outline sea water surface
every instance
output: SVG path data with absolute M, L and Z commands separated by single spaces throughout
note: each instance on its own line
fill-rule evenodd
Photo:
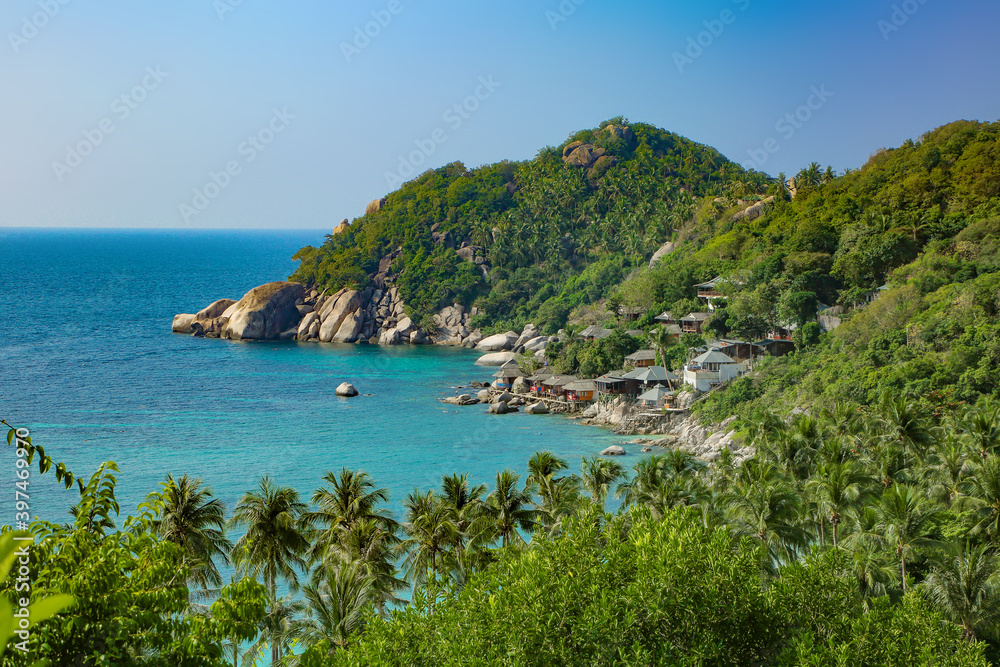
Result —
M 33 230 L 0 228 L 0 418 L 31 430 L 33 441 L 79 476 L 89 476 L 102 461 L 114 460 L 121 469 L 117 493 L 125 518 L 168 474 L 201 477 L 231 512 L 238 499 L 265 475 L 300 491 L 306 501 L 328 470 L 363 469 L 391 492 L 390 508 L 401 519 L 401 502 L 413 489 L 437 488 L 443 474 L 468 472 L 472 482 L 490 484 L 498 471 L 508 467 L 525 476 L 527 459 L 537 450 L 550 450 L 578 469 L 581 456 L 590 456 L 622 438 L 557 416 L 487 415 L 483 406 L 455 407 L 438 401 L 472 380 L 489 380 L 491 371 L 473 365 L 477 355 L 470 350 L 429 346 L 400 347 L 232 342 L 170 333 L 173 314 L 197 311 L 220 297 L 237 298 L 256 285 L 287 278 L 296 266 L 291 257 L 302 245 L 322 243 L 323 231 Z M 52 473 L 42 476 L 34 467 L 30 487 L 31 514 L 62 523 L 78 493 L 56 486 Z M 0 458 L 0 497 L 14 498 L 14 450 L 5 447 Z M 348 400 L 334 396 L 335 386 L 344 381 L 353 383 L 363 395 Z M 0 524 L 14 523 L 14 505 L 0 503 Z

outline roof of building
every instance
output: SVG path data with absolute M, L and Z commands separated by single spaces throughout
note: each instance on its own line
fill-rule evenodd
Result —
M 530 381 L 537 381 L 546 379 L 553 376 L 552 372 L 545 370 L 540 370 L 527 378 Z
M 673 393 L 658 386 L 657 386 L 642 394 L 638 398 L 638 400 L 647 401 L 658 401 L 665 396 L 671 395 Z
M 615 375 L 607 374 L 594 379 L 596 383 L 610 384 L 614 384 L 626 382 L 624 378 Z
M 626 330 L 626 334 L 630 336 L 637 337 L 642 336 L 646 333 L 644 331 L 637 329 Z
M 543 380 L 542 384 L 555 387 L 560 386 L 564 386 L 579 379 L 575 376 L 567 375 L 559 375 L 557 376 L 553 376 L 547 379 Z
M 621 376 L 625 379 L 633 379 L 644 383 L 651 382 L 660 382 L 668 380 L 677 380 L 678 378 L 661 366 L 649 366 L 651 367 L 638 368 Z
M 717 350 L 711 350 L 695 358 L 693 361 L 698 364 L 714 363 L 719 364 L 733 364 L 737 363 L 736 360 Z
M 579 332 L 578 336 L 585 337 L 590 337 L 594 336 L 602 330 L 602 328 L 596 325 L 591 325 Z
M 690 322 L 698 322 L 706 320 L 711 317 L 711 313 L 697 312 L 688 314 L 679 321 Z
M 665 311 L 659 315 L 654 318 L 655 320 L 663 322 L 675 322 L 676 319 L 671 311 Z
M 601 329 L 598 333 L 593 336 L 597 339 L 602 339 L 606 338 L 610 336 L 615 332 L 614 329 Z
M 518 367 L 503 367 L 494 374 L 493 377 L 500 378 L 516 378 L 527 377 L 527 374 Z
M 576 380 L 565 385 L 564 389 L 568 391 L 579 392 L 590 392 L 598 390 L 596 384 L 593 380 Z
M 717 276 L 717 277 L 705 283 L 695 285 L 696 288 L 713 288 L 717 286 L 722 280 L 722 276 Z
M 625 357 L 625 361 L 636 361 L 655 360 L 656 354 L 655 350 L 638 350 L 638 351 Z

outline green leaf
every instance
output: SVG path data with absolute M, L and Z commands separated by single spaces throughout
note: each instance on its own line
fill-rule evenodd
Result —
M 32 538 L 31 534 L 25 531 L 13 531 L 3 534 L 0 538 L 0 581 L 6 579 L 17 557 L 17 551 L 18 547 L 29 543 L 29 540 L 19 540 L 15 538 Z
M 7 438 L 7 442 L 8 446 L 12 446 L 11 445 L 16 433 L 15 429 L 11 429 L 8 431 Z
M 32 626 L 51 617 L 59 613 L 75 603 L 74 596 L 66 594 L 57 594 L 38 601 L 30 605 L 29 610 L 29 618 Z

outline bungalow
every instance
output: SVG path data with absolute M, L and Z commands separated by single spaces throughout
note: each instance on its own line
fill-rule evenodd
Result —
M 559 399 L 563 397 L 566 385 L 576 381 L 579 378 L 569 375 L 556 375 L 544 380 L 542 384 L 544 388 L 544 394 L 551 398 Z
M 639 394 L 643 390 L 656 386 L 663 386 L 672 387 L 674 382 L 679 382 L 679 378 L 664 368 L 659 366 L 651 366 L 643 368 L 638 368 L 621 376 L 626 382 L 625 393 L 633 396 Z
M 626 367 L 641 368 L 648 367 L 654 365 L 656 356 L 656 352 L 653 350 L 640 350 L 624 358 Z
M 614 333 L 614 329 L 605 329 L 597 325 L 593 325 L 586 328 L 577 335 L 585 341 L 601 340 L 600 339 L 606 338 Z
M 696 285 L 697 293 L 698 298 L 703 299 L 707 302 L 710 309 L 713 309 L 713 300 L 725 298 L 725 295 L 719 290 L 724 282 L 720 275 L 709 282 Z
M 552 372 L 541 370 L 527 378 L 530 393 L 537 395 L 544 393 L 545 389 L 543 382 L 553 376 Z
M 662 313 L 654 318 L 657 321 L 667 325 L 678 325 L 678 320 L 671 311 L 666 311 Z
M 640 307 L 634 306 L 629 306 L 621 305 L 618 309 L 618 315 L 625 321 L 633 321 L 645 314 L 646 310 Z
M 733 358 L 717 350 L 710 350 L 696 358 L 684 367 L 684 382 L 693 386 L 700 391 L 709 391 L 715 386 L 739 376 L 740 372 L 740 364 Z
M 666 407 L 668 398 L 673 399 L 673 393 L 663 389 L 662 387 L 657 386 L 640 395 L 637 400 L 645 407 L 660 408 Z
M 595 382 L 591 380 L 576 380 L 565 385 L 563 388 L 565 395 L 565 399 L 570 402 L 590 402 L 594 400 L 597 392 L 597 386 Z
M 696 312 L 681 318 L 680 323 L 684 333 L 701 333 L 704 322 L 711 317 L 710 313 Z
M 738 340 L 720 339 L 713 344 L 713 348 L 737 360 L 745 361 L 766 354 L 765 350 L 756 344 Z
M 795 350 L 795 344 L 791 341 L 785 338 L 775 338 L 766 338 L 753 344 L 763 351 L 766 355 L 776 357 L 783 356 Z
M 619 376 L 608 374 L 599 377 L 594 380 L 598 390 L 601 395 L 622 395 L 626 394 L 627 384 L 626 380 Z
M 494 387 L 498 389 L 511 389 L 516 379 L 527 377 L 527 374 L 523 372 L 517 364 L 512 364 L 508 363 L 501 367 L 493 376 L 495 378 Z

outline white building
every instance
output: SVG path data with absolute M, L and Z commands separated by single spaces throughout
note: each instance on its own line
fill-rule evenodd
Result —
M 742 370 L 741 365 L 734 359 L 723 353 L 716 350 L 710 350 L 696 358 L 684 367 L 684 382 L 703 392 L 707 392 L 715 386 L 739 376 Z

